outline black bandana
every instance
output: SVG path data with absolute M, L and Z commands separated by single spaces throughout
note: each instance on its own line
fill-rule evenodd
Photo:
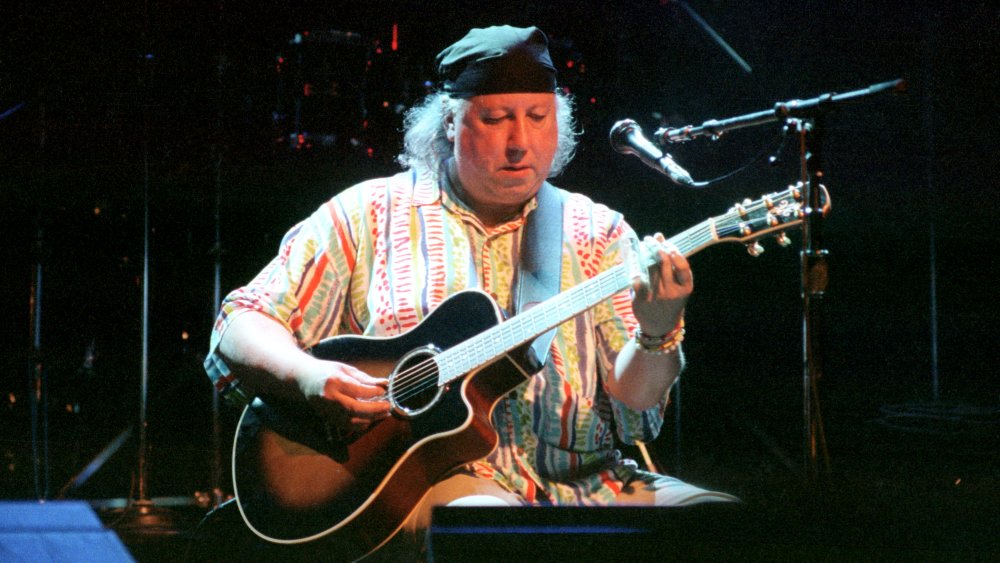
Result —
M 478 95 L 501 93 L 550 93 L 555 91 L 556 71 L 548 51 L 548 41 L 546 35 L 536 27 L 526 28 L 517 28 L 509 26 L 472 29 L 464 38 L 440 52 L 436 60 L 444 91 L 457 98 L 467 98 Z

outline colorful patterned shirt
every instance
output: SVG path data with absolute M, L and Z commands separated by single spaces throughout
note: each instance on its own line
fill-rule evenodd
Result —
M 471 210 L 435 179 L 409 172 L 361 183 L 339 193 L 285 235 L 277 255 L 250 284 L 226 296 L 212 334 L 211 350 L 204 366 L 217 389 L 228 398 L 247 399 L 215 350 L 228 325 L 241 311 L 258 311 L 280 321 L 306 349 L 330 336 L 347 333 L 389 337 L 413 329 L 450 294 L 474 287 L 491 295 L 499 306 L 509 311 L 526 216 L 538 205 L 533 199 L 518 216 L 493 228 L 486 228 Z M 498 402 L 492 417 L 500 443 L 490 456 L 467 467 L 474 473 L 494 479 L 532 503 L 575 504 L 608 504 L 636 474 L 636 465 L 614 449 L 614 434 L 625 443 L 653 440 L 661 428 L 667 396 L 647 411 L 635 411 L 608 395 L 603 381 L 637 325 L 627 289 L 558 327 L 545 368 Z M 620 214 L 577 193 L 564 198 L 562 291 L 622 262 L 622 249 L 636 236 Z

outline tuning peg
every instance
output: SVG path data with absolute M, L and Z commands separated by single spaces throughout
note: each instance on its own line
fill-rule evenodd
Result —
M 786 233 L 782 232 L 775 236 L 775 239 L 778 244 L 783 247 L 787 247 L 791 244 L 791 240 L 789 238 Z
M 759 242 L 754 242 L 746 245 L 747 251 L 752 257 L 756 257 L 763 253 L 765 249 Z

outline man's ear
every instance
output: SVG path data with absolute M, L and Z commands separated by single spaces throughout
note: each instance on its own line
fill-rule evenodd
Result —
M 455 112 L 447 112 L 444 118 L 444 124 L 446 135 L 447 141 L 454 143 L 456 134 L 455 117 Z
M 455 113 L 454 109 L 448 107 L 447 103 L 443 100 L 441 100 L 442 108 L 444 111 L 444 134 L 450 144 L 455 142 Z

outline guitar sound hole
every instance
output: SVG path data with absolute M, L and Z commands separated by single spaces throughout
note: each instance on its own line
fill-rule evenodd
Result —
M 388 393 L 390 401 L 396 414 L 405 418 L 411 418 L 419 415 L 434 406 L 444 389 L 438 385 L 438 370 L 437 365 L 432 358 L 440 351 L 432 346 L 426 346 L 412 351 L 403 357 L 389 378 L 389 386 Z

